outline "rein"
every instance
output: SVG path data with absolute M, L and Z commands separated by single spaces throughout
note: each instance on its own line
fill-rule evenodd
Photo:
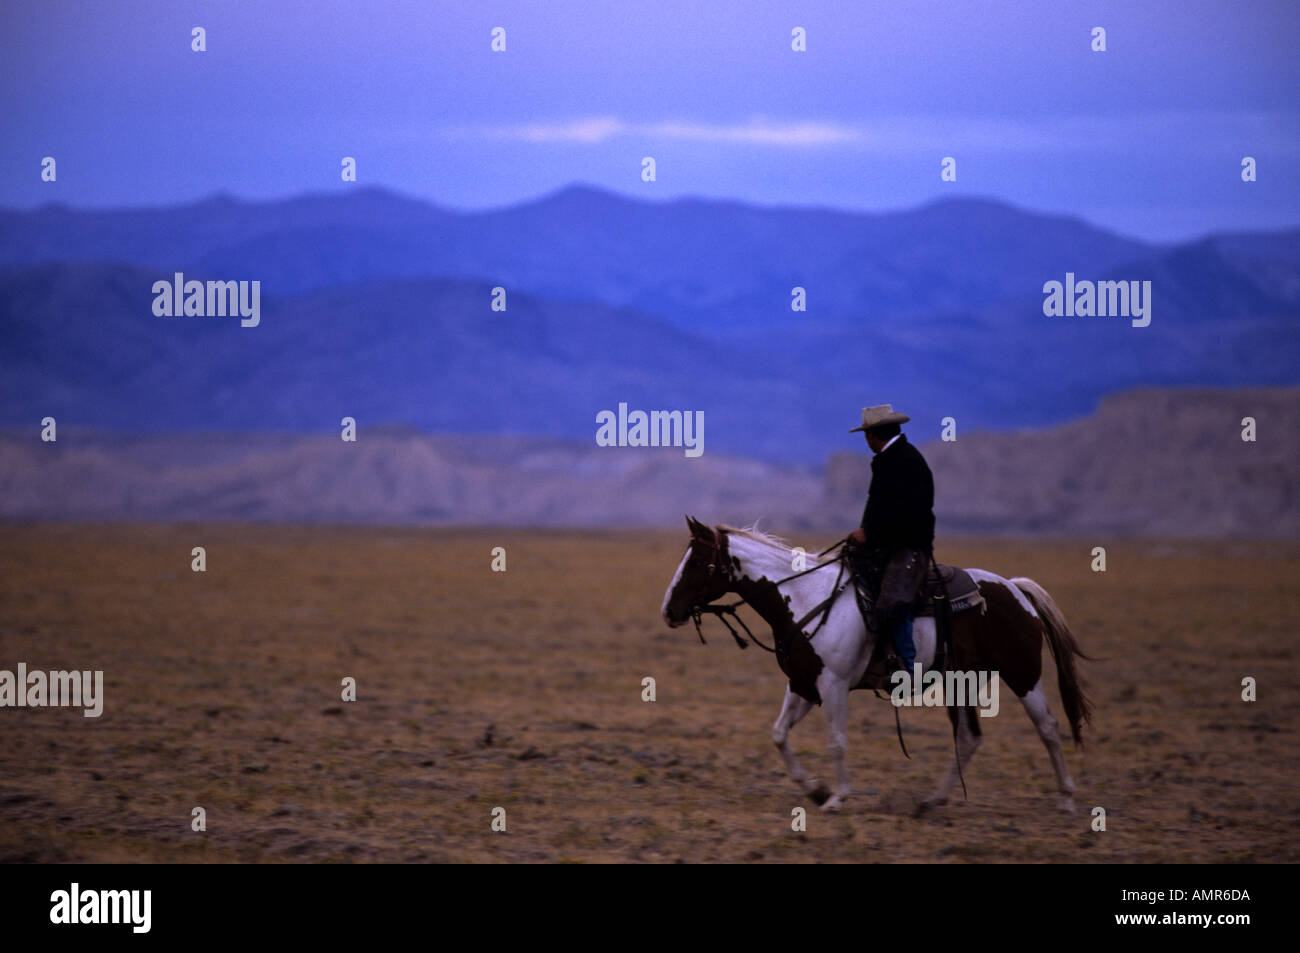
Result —
M 717 616 L 727 628 L 740 649 L 748 649 L 748 643 L 740 636 L 727 617 L 732 617 L 745 632 L 751 641 L 768 652 L 775 654 L 775 649 L 762 644 L 752 632 L 735 610 L 746 602 L 742 599 L 734 603 L 728 604 L 712 604 L 704 606 L 697 606 L 692 609 L 692 617 L 702 644 L 707 644 L 702 634 L 701 621 L 702 614 L 707 613 Z
M 750 641 L 769 653 L 776 654 L 775 648 L 770 648 L 757 639 L 736 610 L 747 601 L 742 598 L 731 604 L 713 604 L 692 607 L 691 613 L 701 644 L 707 644 L 702 633 L 701 623 L 703 614 L 708 613 L 720 619 L 729 631 L 739 648 L 746 649 L 748 644 L 727 618 L 731 617 L 744 630 Z M 837 556 L 826 562 L 820 562 L 809 568 L 792 574 L 773 583 L 777 587 L 785 583 L 824 568 L 832 563 L 840 563 L 837 578 L 829 596 L 807 613 L 795 625 L 801 632 L 807 623 L 820 612 L 822 617 L 812 632 L 805 636 L 810 640 L 827 621 L 831 608 L 845 587 L 844 577 L 846 564 L 845 554 L 842 550 Z M 720 569 L 731 580 L 730 569 L 721 563 L 722 549 L 716 544 L 710 543 L 715 555 L 709 569 L 710 574 Z M 844 546 L 848 541 L 847 537 L 815 554 L 819 560 L 824 555 Z

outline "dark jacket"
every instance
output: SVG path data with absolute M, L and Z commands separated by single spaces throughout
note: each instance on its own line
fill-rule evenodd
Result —
M 866 536 L 866 548 L 888 555 L 902 548 L 913 548 L 931 552 L 933 547 L 935 520 L 933 512 L 934 491 L 932 475 L 923 455 L 901 434 L 895 442 L 872 459 L 872 479 L 861 524 Z

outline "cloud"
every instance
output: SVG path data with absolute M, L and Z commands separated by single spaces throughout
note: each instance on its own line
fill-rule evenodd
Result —
M 447 130 L 449 138 L 487 138 L 539 143 L 597 144 L 621 137 L 633 137 L 647 139 L 778 146 L 786 147 L 834 145 L 861 141 L 862 131 L 841 123 L 809 121 L 791 122 L 773 122 L 757 117 L 743 124 L 674 120 L 646 123 L 630 123 L 611 116 L 578 118 L 553 122 L 490 126 L 462 126 Z
M 501 140 L 541 144 L 600 145 L 620 138 L 652 142 L 672 141 L 793 149 L 840 147 L 876 154 L 923 153 L 955 154 L 959 150 L 1012 153 L 1069 151 L 1131 155 L 1135 143 L 1159 144 L 1184 151 L 1241 147 L 1242 154 L 1261 149 L 1292 156 L 1300 150 L 1295 118 L 1292 114 L 1257 112 L 1173 111 L 1121 115 L 1018 118 L 987 116 L 887 116 L 858 121 L 810 120 L 783 121 L 757 116 L 740 123 L 677 119 L 635 123 L 612 116 L 594 116 L 518 124 L 466 125 L 442 129 L 444 138 Z

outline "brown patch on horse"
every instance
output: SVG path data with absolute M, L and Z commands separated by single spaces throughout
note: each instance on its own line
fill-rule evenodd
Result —
M 824 665 L 803 631 L 798 627 L 789 607 L 789 598 L 783 595 L 773 581 L 763 577 L 756 581 L 744 576 L 735 581 L 735 590 L 764 620 L 772 629 L 777 661 L 783 673 L 787 675 L 791 690 L 812 703 L 820 705 L 822 701 L 815 683 Z
M 969 611 L 956 614 L 953 618 L 954 668 L 963 671 L 997 671 L 1017 696 L 1022 697 L 1031 691 L 1042 675 L 1042 647 L 1045 633 L 1041 619 L 1027 611 L 1014 593 L 1001 583 L 981 581 L 978 585 L 985 602 L 985 612 Z

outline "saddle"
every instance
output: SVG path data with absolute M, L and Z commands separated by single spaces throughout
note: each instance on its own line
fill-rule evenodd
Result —
M 983 608 L 985 602 L 975 581 L 966 570 L 951 565 L 931 564 L 914 600 L 912 607 L 912 617 L 934 616 L 937 603 L 946 589 L 952 614 L 975 608 Z M 868 589 L 866 580 L 855 570 L 854 583 L 859 605 L 864 614 L 864 618 L 873 618 L 870 612 L 874 605 L 874 597 Z
M 978 607 L 983 612 L 985 602 L 974 579 L 963 569 L 949 565 L 932 564 L 918 591 L 913 607 L 913 617 L 936 616 L 936 610 L 946 588 L 952 615 Z M 886 639 L 877 639 L 867 668 L 854 688 L 889 692 L 892 671 L 886 660 L 893 650 Z M 854 572 L 854 587 L 859 607 L 865 620 L 874 619 L 874 600 L 861 576 Z M 941 637 L 931 670 L 943 671 L 947 666 L 946 650 Z

